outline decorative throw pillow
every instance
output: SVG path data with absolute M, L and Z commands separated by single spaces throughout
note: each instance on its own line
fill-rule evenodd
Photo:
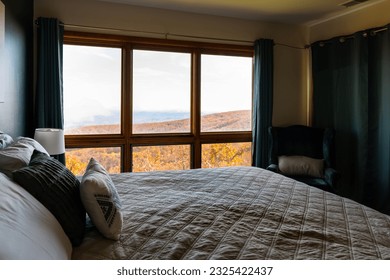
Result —
M 29 192 L 49 210 L 56 218 L 69 238 L 73 246 L 78 246 L 82 242 L 84 235 L 86 220 L 86 212 L 80 198 L 80 184 L 77 178 L 62 164 L 58 161 L 41 152 L 35 150 L 32 155 L 31 160 L 28 166 L 13 172 L 13 177 L 15 181 Z
M 35 149 L 43 153 L 47 154 L 47 151 L 35 140 L 31 138 L 24 137 L 20 137 L 17 141 L 10 145 L 0 151 L 0 172 L 5 173 L 8 177 L 12 178 L 12 172 L 28 165 L 30 161 L 32 154 Z
M 318 159 L 302 156 L 279 156 L 278 161 L 278 166 L 281 173 L 287 175 L 297 175 L 317 177 L 324 177 L 324 159 Z
M 121 204 L 120 199 L 114 184 L 108 173 L 100 163 L 93 158 L 91 158 L 81 181 L 80 190 L 81 199 L 88 214 L 92 222 L 103 236 L 110 239 L 117 240 L 119 239 L 122 229 L 123 217 L 122 219 Z
M 14 142 L 13 138 L 9 135 L 4 133 L 5 132 L 0 131 L 0 149 L 3 149 L 10 145 Z

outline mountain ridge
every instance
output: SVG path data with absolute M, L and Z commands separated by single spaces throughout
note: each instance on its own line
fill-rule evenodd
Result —
M 239 110 L 237 111 L 232 111 L 220 113 L 207 114 L 202 116 L 202 132 L 221 131 L 247 131 L 251 130 L 251 110 Z M 139 123 L 133 124 L 133 133 L 141 134 L 146 133 L 186 133 L 190 132 L 190 119 L 185 119 L 162 121 Z M 90 134 L 116 134 L 120 133 L 120 124 L 103 124 L 101 125 L 87 125 L 75 128 L 65 129 L 65 134 L 71 135 Z

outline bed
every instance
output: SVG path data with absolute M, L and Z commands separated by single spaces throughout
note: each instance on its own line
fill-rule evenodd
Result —
M 351 200 L 304 184 L 276 173 L 255 167 L 238 167 L 133 173 L 107 174 L 98 162 L 89 163 L 86 174 L 77 180 L 80 184 L 77 191 L 91 193 L 95 198 L 94 189 L 83 190 L 89 167 L 89 179 L 94 178 L 95 187 L 105 181 L 106 198 L 108 202 L 105 214 L 111 213 L 110 222 L 114 232 L 105 232 L 90 209 L 81 214 L 87 218 L 81 223 L 82 231 L 81 239 L 75 246 L 59 219 L 44 207 L 34 195 L 14 179 L 0 173 L 0 213 L 0 242 L 9 244 L 8 249 L 0 248 L 0 258 L 86 259 L 90 260 L 147 259 L 191 259 L 195 260 L 212 259 L 270 259 L 274 260 L 309 259 L 349 259 L 390 259 L 390 217 Z M 85 194 L 80 199 L 71 197 L 88 210 Z M 4 235 L 16 237 L 10 242 Z M 18 244 L 23 244 L 23 248 L 15 250 Z M 28 238 L 20 233 L 29 231 Z M 30 153 L 36 153 L 36 147 L 30 149 Z M 10 217 L 19 217 L 15 223 Z M 31 250 L 41 252 L 32 254 Z

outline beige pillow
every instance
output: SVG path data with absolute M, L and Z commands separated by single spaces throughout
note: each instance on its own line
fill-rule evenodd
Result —
M 282 174 L 289 175 L 297 175 L 317 177 L 324 177 L 324 159 L 318 159 L 302 156 L 279 156 L 278 161 L 279 170 Z

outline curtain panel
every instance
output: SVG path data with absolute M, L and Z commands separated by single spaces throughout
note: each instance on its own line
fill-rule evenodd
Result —
M 254 83 L 253 114 L 252 119 L 253 123 L 252 140 L 252 165 L 261 168 L 266 168 L 269 162 L 269 142 L 268 127 L 272 126 L 273 98 L 273 50 L 274 44 L 273 40 L 267 39 L 260 39 L 255 41 L 254 48 Z
M 35 100 L 35 123 L 37 128 L 58 128 L 63 129 L 64 125 L 63 106 L 63 35 L 64 31 L 63 26 L 58 19 L 40 17 L 37 21 L 38 28 L 37 33 L 38 54 L 37 55 L 37 78 Z M 65 158 L 63 154 L 57 158 L 63 163 L 65 163 Z
M 388 26 L 383 28 L 361 31 L 348 36 L 334 38 L 326 41 L 315 42 L 312 46 L 313 95 L 313 126 L 332 127 L 336 130 L 335 139 L 335 168 L 342 173 L 336 190 L 339 194 L 356 200 L 386 213 L 390 213 L 390 113 L 388 107 L 390 103 L 390 68 L 390 51 Z

